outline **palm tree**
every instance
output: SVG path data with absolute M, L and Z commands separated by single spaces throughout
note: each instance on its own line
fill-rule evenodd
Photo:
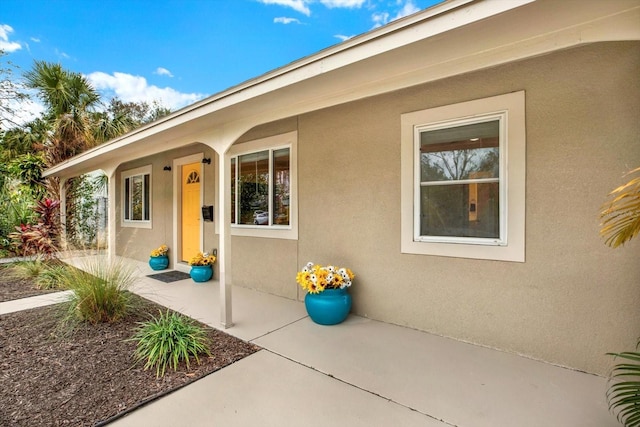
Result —
M 52 166 L 96 145 L 92 133 L 91 113 L 93 109 L 99 105 L 99 95 L 86 78 L 78 73 L 70 72 L 62 68 L 60 64 L 53 64 L 42 61 L 35 61 L 33 69 L 24 74 L 27 88 L 35 89 L 38 96 L 44 104 L 47 110 L 44 118 L 51 130 L 51 135 L 45 142 L 45 153 L 48 166 Z
M 87 79 L 80 74 L 64 70 L 60 64 L 54 64 L 43 61 L 36 61 L 31 70 L 24 74 L 26 87 L 34 90 L 47 109 L 43 119 L 47 126 L 49 132 L 40 135 L 42 138 L 39 145 L 42 149 L 47 167 L 51 167 L 80 153 L 96 145 L 100 141 L 95 136 L 94 118 L 95 114 L 94 109 L 99 106 L 100 98 L 98 93 L 91 85 Z M 78 187 L 78 178 L 66 181 L 67 205 L 67 224 L 74 224 L 74 213 L 71 207 L 76 196 L 75 191 Z M 57 199 L 60 192 L 60 183 L 58 179 L 50 179 L 47 183 L 48 191 L 51 197 Z M 69 238 L 73 240 L 75 227 L 71 226 L 66 231 Z
M 35 61 L 33 68 L 24 75 L 26 87 L 34 90 L 47 109 L 42 121 L 46 126 L 46 131 L 31 135 L 37 141 L 29 141 L 42 150 L 47 167 L 51 167 L 95 146 L 125 133 L 143 124 L 168 114 L 169 110 L 155 103 L 151 106 L 145 103 L 124 103 L 114 99 L 107 108 L 100 101 L 100 96 L 87 79 L 80 74 L 66 70 L 60 65 L 41 61 Z M 76 194 L 82 186 L 79 182 L 83 177 L 67 180 L 65 189 L 67 196 L 66 210 L 67 216 L 67 236 L 72 241 L 76 230 L 73 205 Z M 47 183 L 49 196 L 57 199 L 60 192 L 60 185 L 58 179 L 50 179 Z

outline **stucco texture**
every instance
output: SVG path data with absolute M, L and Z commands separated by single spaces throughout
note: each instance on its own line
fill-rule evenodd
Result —
M 309 261 L 347 265 L 358 275 L 352 290 L 355 312 L 362 315 L 524 355 L 594 373 L 605 374 L 612 361 L 604 353 L 633 349 L 640 332 L 640 265 L 638 261 L 640 242 L 636 241 L 617 251 L 606 247 L 599 235 L 598 211 L 608 192 L 622 182 L 622 174 L 640 164 L 639 88 L 640 47 L 638 43 L 605 43 L 577 48 L 331 108 L 299 117 L 299 218 L 298 267 Z M 526 92 L 527 177 L 526 188 L 526 263 L 506 262 L 400 254 L 400 114 L 521 90 Z
M 640 43 L 622 42 L 588 45 L 463 75 L 294 117 L 252 129 L 237 142 L 298 130 L 298 240 L 232 237 L 232 283 L 299 300 L 304 296 L 295 282 L 295 272 L 308 261 L 348 266 L 357 274 L 352 292 L 355 313 L 376 319 L 515 353 L 593 373 L 605 374 L 613 361 L 605 352 L 632 350 L 640 333 L 640 238 L 615 251 L 605 246 L 599 234 L 599 209 L 610 191 L 625 181 L 621 175 L 640 164 Z M 400 251 L 400 170 L 400 118 L 403 113 L 525 90 L 526 126 L 526 261 L 522 263 L 404 254 Z M 119 229 L 125 236 L 118 240 L 119 252 L 144 260 L 152 247 L 171 240 L 172 226 L 170 174 L 162 174 L 163 161 L 203 149 L 198 146 L 152 158 L 154 180 L 154 230 Z M 205 198 L 213 198 L 213 181 L 205 181 Z M 126 165 L 133 167 L 150 163 L 142 161 Z

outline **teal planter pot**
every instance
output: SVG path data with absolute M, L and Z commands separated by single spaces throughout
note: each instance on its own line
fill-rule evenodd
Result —
M 210 266 L 192 266 L 190 271 L 190 275 L 192 279 L 196 282 L 205 282 L 211 279 L 213 275 L 213 268 Z
M 150 266 L 152 270 L 163 270 L 167 268 L 169 264 L 168 256 L 164 255 L 165 256 L 150 257 L 149 262 L 149 266 Z
M 310 318 L 316 323 L 323 325 L 332 325 L 340 323 L 346 319 L 350 311 L 352 303 L 352 298 L 346 289 L 327 289 L 322 292 L 315 294 L 308 293 L 305 297 L 305 306 Z

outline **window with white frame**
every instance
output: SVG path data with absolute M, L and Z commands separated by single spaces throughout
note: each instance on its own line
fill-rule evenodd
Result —
M 525 132 L 524 123 L 524 91 L 510 94 L 404 114 L 402 120 L 402 251 L 408 253 L 516 261 L 524 261 Z
M 150 228 L 151 224 L 151 165 L 135 169 L 121 172 L 122 188 L 122 226 Z
M 296 209 L 295 191 L 296 185 L 295 161 L 297 132 L 284 134 L 240 144 L 230 150 L 231 219 L 232 234 L 282 238 L 297 238 Z

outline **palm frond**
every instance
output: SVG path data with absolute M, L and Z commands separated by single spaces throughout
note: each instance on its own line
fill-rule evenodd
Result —
M 600 233 L 605 239 L 605 244 L 614 248 L 622 245 L 638 235 L 640 232 L 640 176 L 637 176 L 626 183 L 613 190 L 609 195 L 612 199 L 602 207 L 600 218 L 602 219 Z M 640 173 L 640 168 L 636 168 L 626 175 L 631 175 Z
M 626 427 L 640 427 L 640 352 L 607 353 L 617 359 L 624 359 L 614 366 L 611 372 L 609 382 L 609 388 L 606 395 L 610 411 L 614 413 L 619 421 Z

